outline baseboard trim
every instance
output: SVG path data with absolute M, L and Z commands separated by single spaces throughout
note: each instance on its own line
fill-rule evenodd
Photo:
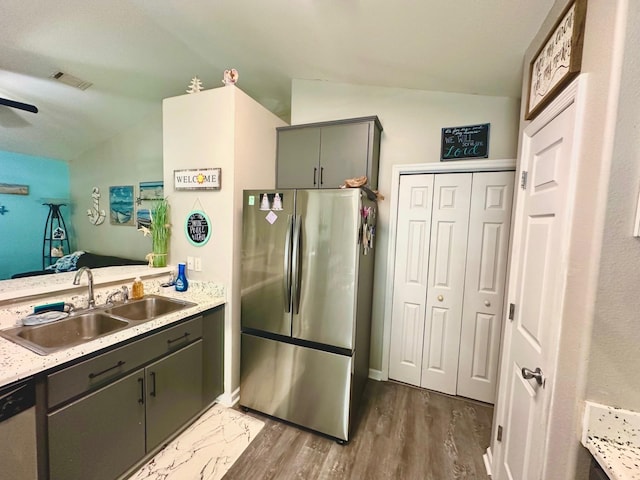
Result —
M 492 456 L 491 447 L 488 447 L 485 454 L 483 454 L 483 459 L 487 475 L 491 477 L 492 475 Z
M 240 389 L 239 387 L 230 394 L 226 392 L 222 394 L 217 398 L 217 402 L 227 407 L 232 407 L 239 402 L 239 397 Z
M 377 381 L 381 381 L 383 380 L 383 376 L 382 371 L 373 369 L 369 369 L 369 378 Z

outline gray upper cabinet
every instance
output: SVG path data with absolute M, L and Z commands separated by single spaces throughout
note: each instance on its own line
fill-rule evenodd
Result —
M 359 118 L 277 128 L 278 144 L 276 174 L 276 188 L 336 188 L 343 184 L 345 179 L 366 175 L 368 179 L 368 186 L 373 189 L 377 189 L 380 139 L 382 128 L 377 116 Z

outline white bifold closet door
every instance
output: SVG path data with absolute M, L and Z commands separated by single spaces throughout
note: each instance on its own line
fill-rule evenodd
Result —
M 495 403 L 501 332 L 504 318 L 503 314 L 512 200 L 513 196 L 514 172 L 487 172 L 485 173 L 474 173 L 469 224 L 469 239 L 468 243 L 457 385 L 457 394 L 489 403 Z
M 389 377 L 414 385 L 420 385 L 426 296 L 433 195 L 434 174 L 402 175 L 400 179 L 395 267 L 389 371 Z
M 501 328 L 513 180 L 514 172 L 483 172 L 473 173 L 401 175 L 395 264 L 389 374 L 390 378 L 445 393 L 461 395 L 492 403 L 495 395 L 499 342 Z
M 468 173 L 457 174 L 439 174 L 435 176 L 430 247 L 428 280 L 426 296 L 426 310 L 421 382 L 422 387 L 454 395 L 456 390 L 464 285 L 472 174 Z

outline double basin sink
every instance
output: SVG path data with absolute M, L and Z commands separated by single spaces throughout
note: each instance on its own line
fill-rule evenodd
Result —
M 197 305 L 194 303 L 156 295 L 148 295 L 141 299 L 114 305 L 107 305 L 89 310 L 75 313 L 68 317 L 51 323 L 35 326 L 24 326 L 0 331 L 0 336 L 29 349 L 41 355 L 46 355 L 63 349 L 82 344 L 114 332 L 132 327 L 167 314 Z

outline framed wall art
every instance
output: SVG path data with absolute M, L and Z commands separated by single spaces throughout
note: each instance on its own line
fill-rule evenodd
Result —
M 540 48 L 534 56 L 530 64 L 528 80 L 528 95 L 525 119 L 530 120 L 537 116 L 580 71 L 581 67 L 587 4 L 587 0 L 571 0 L 562 13 Z
M 135 224 L 134 209 L 134 190 L 133 186 L 109 186 L 110 210 L 110 223 L 113 225 L 121 225 L 134 226 Z
M 489 136 L 490 123 L 483 124 L 442 128 L 441 137 L 441 161 L 459 160 L 473 158 L 488 158 Z

